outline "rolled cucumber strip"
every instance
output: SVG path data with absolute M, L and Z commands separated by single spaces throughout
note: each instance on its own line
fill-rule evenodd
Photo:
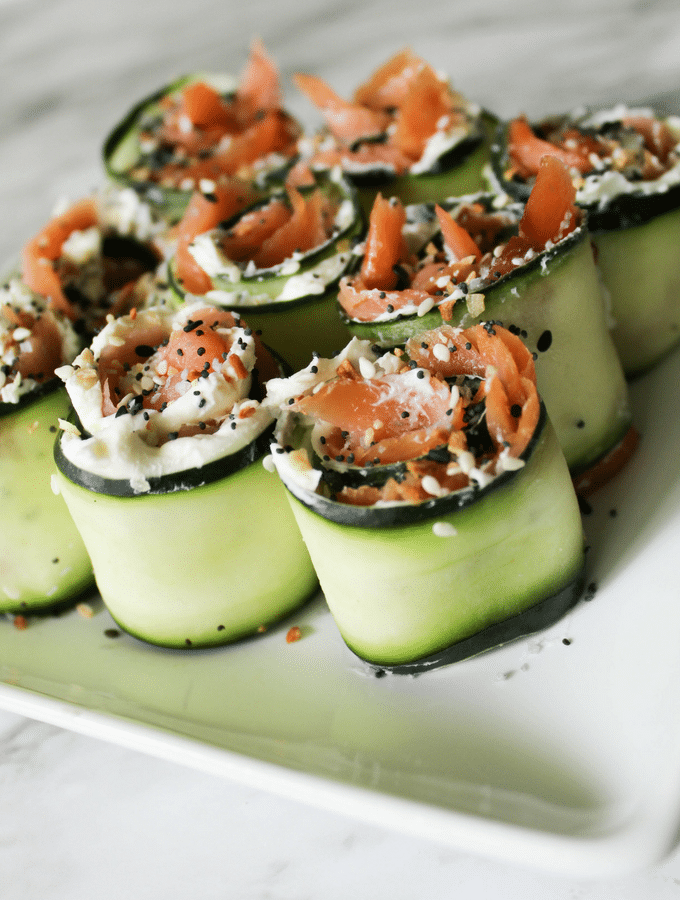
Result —
M 75 412 L 57 441 L 55 451 L 60 491 L 91 555 L 97 584 L 107 608 L 122 628 L 144 641 L 168 647 L 204 647 L 228 643 L 261 632 L 309 599 L 317 583 L 311 561 L 298 532 L 279 481 L 261 464 L 271 441 L 274 417 L 261 403 L 264 382 L 284 370 L 254 333 L 228 313 L 200 303 L 174 310 L 164 306 L 141 310 L 110 321 L 85 351 L 58 372 L 66 384 Z
M 300 140 L 301 155 L 316 172 L 338 166 L 358 187 L 364 208 L 368 213 L 378 190 L 385 196 L 398 196 L 405 202 L 421 202 L 481 189 L 484 184 L 483 173 L 496 123 L 495 117 L 461 95 L 444 76 L 408 49 L 398 53 L 381 66 L 347 99 L 340 97 L 320 77 L 300 72 L 295 77 L 296 84 L 323 116 L 326 124 L 315 134 Z
M 103 147 L 103 160 L 108 176 L 120 186 L 131 187 L 171 225 L 180 219 L 194 190 L 202 179 L 216 180 L 236 174 L 263 183 L 287 165 L 295 154 L 301 126 L 282 108 L 278 95 L 278 71 L 262 45 L 255 41 L 248 63 L 238 79 L 226 73 L 189 73 L 178 78 L 137 103 L 108 136 Z
M 272 459 L 289 493 L 289 500 L 341 636 L 358 656 L 379 668 L 409 673 L 459 660 L 546 626 L 560 617 L 580 596 L 584 555 L 580 511 L 566 462 L 536 391 L 531 356 L 518 338 L 487 322 L 465 330 L 445 326 L 422 333 L 407 344 L 406 353 L 380 355 L 369 343 L 355 340 L 334 360 L 322 360 L 287 380 L 270 382 L 269 393 L 281 409 Z
M 51 480 L 54 473 L 53 448 L 58 420 L 68 415 L 70 404 L 65 389 L 57 381 L 49 388 L 45 388 L 35 398 L 25 397 L 17 404 L 0 404 L 0 431 L 2 435 L 2 451 L 0 455 L 0 507 L 2 514 L 4 536 L 0 546 L 0 613 L 39 613 L 70 603 L 93 584 L 92 566 L 86 548 L 62 498 L 52 493 Z
M 313 596 L 318 582 L 278 479 L 262 466 L 262 450 L 259 458 L 227 476 L 190 489 L 123 497 L 91 490 L 73 480 L 73 471 L 63 467 L 58 477 L 59 490 L 86 543 L 92 559 L 98 587 L 107 608 L 122 629 L 146 642 L 167 647 L 209 647 L 228 643 L 265 631 Z
M 312 182 L 298 186 L 280 187 L 224 222 L 214 221 L 178 250 L 170 265 L 172 283 L 179 299 L 202 297 L 209 303 L 243 316 L 251 327 L 260 332 L 265 343 L 296 369 L 306 366 L 314 354 L 331 355 L 343 347 L 351 336 L 337 312 L 336 298 L 339 279 L 356 261 L 354 247 L 364 234 L 365 222 L 354 187 L 337 171 L 314 176 Z
M 526 199 L 534 181 L 538 155 L 549 154 L 565 159 L 571 170 L 577 204 L 588 211 L 595 256 L 609 306 L 613 339 L 627 377 L 641 374 L 661 359 L 680 341 L 680 262 L 676 250 L 680 227 L 680 120 L 675 116 L 660 118 L 650 109 L 630 109 L 622 105 L 606 110 L 582 110 L 530 124 L 522 117 L 500 126 L 491 151 L 491 171 L 494 185 L 516 199 Z
M 585 472 L 624 439 L 631 426 L 627 382 L 610 332 L 598 274 L 593 257 L 586 220 L 558 242 L 516 260 L 516 265 L 496 277 L 493 257 L 487 265 L 489 272 L 485 278 L 477 265 L 471 267 L 473 276 L 457 286 L 444 276 L 439 297 L 404 289 L 401 296 L 411 298 L 400 307 L 400 290 L 383 292 L 384 303 L 394 305 L 365 322 L 343 309 L 344 318 L 352 334 L 385 347 L 400 346 L 419 331 L 435 327 L 445 319 L 449 324 L 465 328 L 481 320 L 495 321 L 518 334 L 534 356 L 538 387 L 572 474 Z M 499 231 L 496 245 L 503 248 L 516 233 L 524 209 L 515 205 L 499 206 L 497 196 L 481 194 L 447 201 L 441 206 L 460 222 L 470 207 L 506 222 L 505 231 Z M 419 259 L 428 256 L 427 246 L 443 244 L 433 205 L 409 206 L 404 233 L 417 243 Z
M 461 508 L 442 500 L 432 502 L 425 518 L 411 524 L 389 525 L 390 510 L 373 509 L 354 524 L 334 522 L 332 501 L 305 495 L 291 486 L 290 503 L 316 569 L 325 597 L 344 640 L 357 655 L 378 667 L 411 673 L 464 658 L 549 626 L 579 599 L 582 588 L 583 544 L 578 508 L 565 463 L 551 426 L 545 425 L 525 467 L 503 483 L 482 491 Z

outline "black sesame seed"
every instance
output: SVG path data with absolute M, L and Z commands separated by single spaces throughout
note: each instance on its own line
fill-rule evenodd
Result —
M 552 343 L 552 334 L 550 330 L 545 330 L 540 336 L 537 343 L 537 348 L 539 352 L 544 352 L 548 350 Z
M 149 345 L 142 344 L 135 346 L 135 352 L 138 357 L 143 358 L 148 358 L 154 354 L 154 348 Z

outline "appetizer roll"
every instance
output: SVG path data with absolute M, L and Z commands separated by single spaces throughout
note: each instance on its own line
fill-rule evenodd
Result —
M 494 195 L 474 195 L 434 206 L 422 205 L 405 209 L 397 202 L 377 197 L 359 271 L 341 280 L 338 300 L 351 332 L 384 346 L 398 346 L 420 330 L 445 322 L 464 327 L 485 319 L 499 322 L 522 338 L 535 357 L 538 386 L 573 475 L 588 473 L 582 482 L 583 489 L 595 487 L 625 462 L 634 444 L 625 378 L 609 330 L 584 212 L 574 205 L 574 190 L 564 165 L 550 158 L 542 166 L 526 208 Z
M 583 539 L 578 504 L 565 461 L 536 391 L 533 359 L 518 337 L 487 322 L 465 330 L 444 324 L 408 340 L 405 350 L 382 353 L 369 342 L 355 339 L 334 359 L 318 359 L 291 378 L 269 382 L 267 401 L 280 409 L 272 461 L 289 492 L 290 502 L 315 566 L 330 609 L 346 643 L 359 656 L 377 666 L 411 672 L 460 659 L 542 627 L 559 617 L 578 598 L 583 560 Z
M 106 170 L 115 183 L 132 187 L 147 200 L 172 224 L 180 219 L 193 192 L 204 179 L 215 181 L 236 175 L 252 180 L 264 179 L 288 165 L 297 151 L 297 141 L 302 131 L 292 117 L 283 110 L 278 71 L 261 44 L 255 42 L 247 66 L 238 80 L 226 75 L 200 73 L 183 76 L 136 105 L 106 139 L 103 152 Z
M 482 173 L 496 121 L 453 89 L 448 81 L 409 49 L 405 49 L 386 62 L 364 83 L 357 88 L 351 100 L 344 100 L 317 76 L 302 73 L 295 76 L 297 86 L 321 112 L 325 120 L 325 128 L 310 139 L 305 137 L 300 143 L 301 155 L 317 170 L 339 165 L 362 189 L 362 195 L 369 209 L 377 186 L 387 195 L 398 195 L 406 202 L 419 202 L 480 189 L 483 184 Z
M 312 177 L 308 172 L 299 184 L 289 180 L 285 187 L 247 205 L 248 192 L 236 182 L 207 195 L 195 194 L 178 228 L 178 247 L 170 270 L 178 295 L 199 295 L 222 308 L 243 312 L 250 326 L 262 332 L 264 341 L 296 369 L 306 364 L 313 351 L 326 354 L 336 353 L 351 336 L 336 313 L 337 282 L 353 261 L 352 246 L 364 233 L 364 221 L 354 190 L 338 170 Z M 235 210 L 231 215 L 226 211 L 230 205 Z
M 151 214 L 149 207 L 141 203 L 133 191 L 102 191 L 82 199 L 55 215 L 24 247 L 21 255 L 20 276 L 26 286 L 44 298 L 51 309 L 59 310 L 73 323 L 78 332 L 88 339 L 103 326 L 107 315 L 117 315 L 135 307 L 161 302 L 168 290 L 167 276 L 162 264 L 166 249 L 161 227 Z
M 254 334 L 229 313 L 192 303 L 176 314 L 165 308 L 152 308 L 111 320 L 94 341 L 71 365 L 60 369 L 76 413 L 75 421 L 66 424 L 54 451 L 59 471 L 57 483 L 90 552 L 98 586 L 109 611 L 122 628 L 148 642 L 170 647 L 219 645 L 264 630 L 306 600 L 316 588 L 316 578 L 278 481 L 261 464 L 272 437 L 273 416 L 260 402 L 263 383 L 280 369 Z
M 55 369 L 72 359 L 80 349 L 80 340 L 67 318 L 57 310 L 49 309 L 46 301 L 15 277 L 0 289 L 0 502 L 3 536 L 0 546 L 0 613 L 32 613 L 44 611 L 71 601 L 93 583 L 92 568 L 86 550 L 62 500 L 52 492 L 50 482 L 53 471 L 52 449 L 58 420 L 68 414 L 69 402 L 63 386 L 54 373 Z
M 525 198 L 536 178 L 543 155 L 555 156 L 568 165 L 576 191 L 576 203 L 589 211 L 589 223 L 601 277 L 610 299 L 613 337 L 627 375 L 642 373 L 660 359 L 680 338 L 680 259 L 677 253 L 680 232 L 680 121 L 677 117 L 660 119 L 650 109 L 629 109 L 621 105 L 609 110 L 576 112 L 530 125 L 524 117 L 515 119 L 499 130 L 500 137 L 492 152 L 494 180 L 513 197 Z

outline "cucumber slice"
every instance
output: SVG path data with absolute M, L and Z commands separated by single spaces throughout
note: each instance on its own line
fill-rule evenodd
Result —
M 67 604 L 93 584 L 92 568 L 86 549 L 62 499 L 53 493 L 49 482 L 54 472 L 52 451 L 58 418 L 67 416 L 70 405 L 65 389 L 54 384 L 49 389 L 40 391 L 37 396 L 25 396 L 19 404 L 0 404 L 0 430 L 2 434 L 2 453 L 0 457 L 0 500 L 2 511 L 4 536 L 0 546 L 0 613 L 39 613 Z
M 184 212 L 192 194 L 193 186 L 187 189 L 181 186 L 169 186 L 160 183 L 147 174 L 162 164 L 161 151 L 147 149 L 142 138 L 143 131 L 151 123 L 161 120 L 164 114 L 163 102 L 192 83 L 203 81 L 215 88 L 227 100 L 234 97 L 237 85 L 234 79 L 224 74 L 190 73 L 179 78 L 159 89 L 136 104 L 108 135 L 102 149 L 103 163 L 109 178 L 122 187 L 130 187 L 164 219 L 170 224 L 176 224 Z M 262 185 L 266 184 L 270 176 L 277 179 L 287 158 L 273 153 L 270 160 L 262 160 L 261 164 L 253 167 L 253 179 Z M 287 112 L 281 110 L 280 114 L 292 137 L 299 133 L 299 125 Z M 291 138 L 291 157 L 294 151 L 295 142 Z
M 640 375 L 652 367 L 680 342 L 680 254 L 676 251 L 680 244 L 680 207 L 655 217 L 646 223 L 619 230 L 598 233 L 592 236 L 598 268 L 610 299 L 612 310 L 612 337 L 626 375 L 631 376 Z
M 519 334 L 535 356 L 537 384 L 571 471 L 576 475 L 589 468 L 624 437 L 631 424 L 626 380 L 609 331 L 597 272 L 586 227 L 580 227 L 551 249 L 544 251 L 489 286 L 476 287 L 474 291 L 484 299 L 478 310 L 461 299 L 453 306 L 449 324 L 466 328 L 480 320 L 492 320 Z M 436 307 L 422 316 L 415 312 L 375 322 L 363 322 L 345 317 L 348 327 L 354 335 L 385 347 L 402 345 L 409 337 L 441 324 L 442 313 Z M 429 205 L 409 208 L 409 219 L 414 222 L 433 220 L 433 211 Z M 491 207 L 493 195 L 475 197 Z M 443 206 L 454 210 L 461 200 L 449 200 Z M 519 215 L 519 208 L 510 206 L 505 211 Z
M 237 264 L 217 255 L 219 271 L 211 275 L 213 288 L 204 296 L 210 303 L 243 316 L 249 327 L 262 332 L 264 342 L 296 369 L 306 366 L 314 353 L 329 356 L 346 344 L 351 335 L 338 315 L 336 305 L 337 287 L 340 277 L 357 261 L 351 249 L 364 233 L 365 222 L 354 187 L 337 172 L 315 175 L 316 185 L 328 199 L 337 205 L 339 210 L 333 235 L 307 252 L 297 253 L 276 266 L 259 269 L 245 263 Z M 286 199 L 285 191 L 279 189 L 272 192 L 270 196 L 240 213 L 222 227 L 199 237 L 199 241 L 207 241 L 210 258 L 217 254 L 220 234 L 234 227 L 241 218 L 276 198 Z M 176 268 L 171 260 L 170 274 L 175 292 L 180 299 L 187 297 L 177 276 Z M 304 187 L 300 193 L 315 189 Z
M 294 523 L 280 481 L 262 467 L 263 442 L 258 440 L 254 460 L 219 478 L 219 467 L 212 467 L 199 486 L 188 487 L 195 475 L 182 473 L 163 476 L 162 483 L 154 484 L 152 493 L 121 497 L 121 482 L 98 479 L 93 491 L 89 474 L 66 464 L 57 444 L 58 487 L 90 551 L 98 588 L 111 615 L 124 630 L 146 642 L 171 648 L 218 646 L 264 631 L 308 600 L 317 589 L 317 580 L 305 547 Z M 229 470 L 232 462 L 228 457 L 220 463 Z
M 659 177 L 644 179 L 639 176 L 629 178 L 608 163 L 578 179 L 576 202 L 589 212 L 588 221 L 600 276 L 611 308 L 612 336 L 626 375 L 633 376 L 643 373 L 663 358 L 680 340 L 680 261 L 676 252 L 680 230 L 680 164 L 677 160 L 679 144 L 674 150 L 676 162 Z M 491 149 L 491 178 L 496 188 L 517 199 L 526 200 L 533 179 L 524 179 L 514 173 L 508 147 L 508 122 L 499 127 Z M 562 118 L 587 134 L 598 136 L 617 126 L 626 114 L 639 112 L 652 117 L 652 110 L 630 111 L 618 106 L 615 110 L 595 112 L 588 110 Z M 680 131 L 676 118 L 658 120 L 680 141 Z
M 378 191 L 385 197 L 398 196 L 405 205 L 439 201 L 447 197 L 457 197 L 483 190 L 486 186 L 484 171 L 490 157 L 491 146 L 499 123 L 493 114 L 484 109 L 479 118 L 479 130 L 436 161 L 427 172 L 390 177 L 382 170 L 354 177 L 363 209 L 368 216 Z
M 584 556 L 580 513 L 565 462 L 551 425 L 544 414 L 532 442 L 523 455 L 525 467 L 506 473 L 488 486 L 415 506 L 349 507 L 304 490 L 298 483 L 287 483 L 290 503 L 313 561 L 327 601 L 343 639 L 355 654 L 378 668 L 408 673 L 464 658 L 543 627 L 559 618 L 580 597 Z

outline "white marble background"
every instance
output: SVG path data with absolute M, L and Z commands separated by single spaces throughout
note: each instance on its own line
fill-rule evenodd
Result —
M 581 103 L 635 102 L 655 97 L 671 110 L 680 109 L 680 4 L 675 0 L 576 0 L 558 7 L 535 0 L 441 0 L 421 0 L 417 3 L 304 0 L 277 4 L 263 0 L 165 0 L 0 0 L 0 209 L 0 258 L 10 258 L 64 194 L 76 198 L 100 179 L 99 148 L 108 129 L 139 98 L 181 72 L 204 68 L 240 72 L 251 36 L 260 35 L 280 66 L 291 109 L 312 122 L 306 102 L 295 96 L 289 76 L 298 69 L 317 72 L 346 93 L 405 43 L 450 74 L 459 90 L 500 114 L 549 112 Z M 528 900 L 663 900 L 680 896 L 680 859 L 675 857 L 652 870 L 609 883 L 564 880 L 504 866 L 306 807 L 143 755 L 0 711 L 0 897 L 4 900 L 153 900 L 183 898 L 254 900 L 412 900 L 418 898 Z

